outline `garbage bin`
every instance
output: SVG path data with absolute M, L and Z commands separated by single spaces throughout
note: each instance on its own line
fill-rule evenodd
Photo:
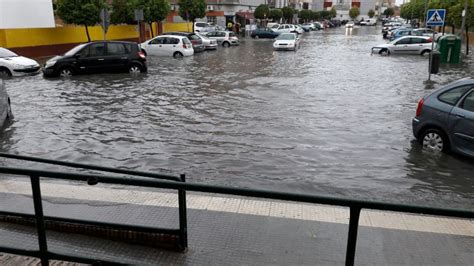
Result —
M 429 70 L 431 74 L 436 74 L 439 72 L 440 58 L 441 54 L 437 51 L 433 51 L 430 56 L 430 62 L 429 66 L 430 68 Z
M 461 38 L 455 35 L 446 35 L 441 37 L 440 37 L 437 42 L 437 49 L 440 53 L 440 59 L 441 63 L 459 63 L 460 59 L 461 47 Z

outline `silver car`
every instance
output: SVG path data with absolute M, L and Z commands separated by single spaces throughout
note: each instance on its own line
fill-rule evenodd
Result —
M 204 45 L 206 50 L 216 50 L 218 45 L 217 42 L 217 40 L 213 39 L 211 39 L 207 37 L 203 34 L 199 33 L 195 33 L 202 39 L 203 45 Z
M 222 44 L 222 46 L 226 47 L 239 45 L 239 40 L 235 33 L 234 32 L 224 31 L 214 31 L 207 33 L 205 36 L 209 38 L 209 39 L 213 39 Z
M 388 43 L 379 45 L 372 48 L 372 53 L 387 54 L 414 54 L 423 55 L 431 53 L 432 44 L 433 40 L 429 37 L 425 36 L 404 36 Z
M 431 94 L 422 98 L 419 102 L 415 117 L 412 123 L 414 136 L 421 142 L 424 148 L 430 150 L 447 152 L 451 151 L 474 158 L 474 79 L 462 79 L 446 85 Z
M 10 104 L 10 99 L 6 91 L 4 83 L 2 79 L 0 79 L 0 127 L 3 127 L 5 124 L 5 122 L 13 117 Z

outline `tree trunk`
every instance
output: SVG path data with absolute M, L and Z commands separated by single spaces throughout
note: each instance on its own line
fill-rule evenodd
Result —
M 195 19 L 194 18 L 190 21 L 192 21 L 192 31 L 194 34 L 195 30 L 194 28 L 195 24 Z
M 162 28 L 163 26 L 162 21 L 158 21 L 157 24 L 157 35 L 162 34 L 163 32 L 163 28 Z
M 465 26 L 466 40 L 466 55 L 469 55 L 469 34 L 468 25 Z
M 452 30 L 451 34 L 455 34 L 455 26 L 453 23 L 451 26 L 451 32 Z
M 88 29 L 88 27 L 85 23 L 84 27 L 85 25 L 86 35 L 87 33 L 88 42 L 92 42 L 91 41 L 90 35 Z
M 152 24 L 154 23 L 150 22 L 149 21 L 149 26 L 151 34 L 151 38 L 154 38 L 153 25 Z
M 446 27 L 445 23 L 442 28 L 442 33 L 444 36 L 445 32 L 445 25 Z

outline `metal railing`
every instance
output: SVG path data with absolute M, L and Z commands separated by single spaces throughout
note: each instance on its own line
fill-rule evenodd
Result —
M 121 177 L 91 174 L 66 173 L 62 172 L 0 167 L 0 173 L 6 174 L 30 176 L 35 204 L 35 216 L 37 221 L 38 239 L 40 246 L 40 251 L 31 251 L 0 247 L 0 252 L 10 253 L 41 258 L 43 265 L 47 265 L 49 259 L 55 259 L 90 263 L 98 260 L 51 253 L 47 251 L 46 239 L 41 204 L 41 199 L 39 177 L 44 177 L 54 179 L 61 179 L 86 182 L 93 185 L 99 183 L 146 187 L 178 190 L 179 195 L 180 229 L 183 239 L 182 245 L 187 247 L 186 205 L 185 192 L 190 191 L 239 196 L 306 203 L 332 205 L 350 208 L 350 216 L 346 255 L 346 265 L 354 265 L 359 219 L 361 209 L 367 209 L 442 216 L 473 219 L 474 211 L 470 210 L 438 208 L 431 207 L 372 201 L 357 200 L 313 195 L 271 191 L 190 183 L 186 183 L 184 177 L 180 180 L 129 179 Z M 4 154 L 0 153 L 0 157 L 30 160 L 68 166 L 79 167 L 77 164 L 22 156 Z M 150 177 L 159 178 L 160 175 L 138 172 Z M 115 172 L 126 174 L 127 170 L 111 169 Z M 101 168 L 105 171 L 102 167 L 81 165 L 88 169 Z M 0 211 L 0 215 L 4 215 L 9 213 Z M 25 214 L 15 214 L 25 216 Z

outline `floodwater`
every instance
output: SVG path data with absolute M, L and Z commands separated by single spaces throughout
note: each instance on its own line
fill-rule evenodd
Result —
M 29 77 L 9 79 L 6 83 L 15 117 L 14 122 L 1 133 L 0 151 L 48 158 L 132 169 L 175 174 L 186 173 L 188 182 L 194 182 L 365 199 L 449 207 L 473 208 L 474 164 L 472 159 L 454 155 L 432 154 L 422 151 L 412 136 L 411 123 L 418 100 L 439 85 L 474 73 L 472 57 L 459 66 L 443 66 L 439 74 L 432 77 L 433 83 L 426 83 L 428 63 L 427 56 L 370 56 L 370 47 L 383 42 L 379 26 L 349 30 L 342 28 L 304 34 L 298 52 L 273 52 L 271 40 L 244 39 L 239 47 L 223 48 L 182 59 L 164 58 L 149 58 L 149 73 L 135 77 L 125 74 L 110 74 L 75 77 L 69 80 L 45 79 L 40 75 Z M 25 166 L 18 161 L 2 160 L 3 165 Z

